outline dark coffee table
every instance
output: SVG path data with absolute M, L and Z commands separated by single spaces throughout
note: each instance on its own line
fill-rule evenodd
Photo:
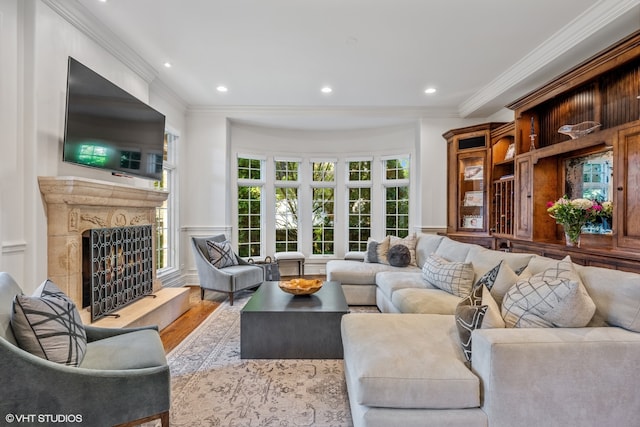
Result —
M 340 282 L 325 282 L 320 290 L 314 294 L 305 296 L 295 296 L 282 291 L 275 281 L 262 284 L 241 311 L 241 359 L 339 359 L 343 357 L 340 323 L 343 315 L 349 311 Z

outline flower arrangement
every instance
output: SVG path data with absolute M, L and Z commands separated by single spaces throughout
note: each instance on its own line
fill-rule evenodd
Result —
M 582 198 L 570 199 L 565 195 L 556 201 L 547 203 L 547 211 L 551 217 L 555 219 L 557 223 L 563 225 L 567 240 L 567 244 L 571 246 L 579 246 L 581 230 L 587 223 L 592 222 L 606 214 L 611 215 L 612 209 L 611 202 L 599 202 Z

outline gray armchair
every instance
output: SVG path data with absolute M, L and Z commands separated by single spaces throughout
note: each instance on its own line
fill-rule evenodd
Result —
M 38 426 L 47 424 L 34 417 L 45 414 L 72 416 L 65 422 L 55 420 L 55 425 L 84 425 L 99 426 L 132 425 L 160 418 L 163 427 L 169 427 L 170 391 L 170 375 L 163 346 L 156 328 L 116 329 L 93 327 L 85 324 L 88 345 L 83 359 L 78 367 L 56 363 L 31 354 L 18 347 L 10 322 L 14 296 L 23 292 L 9 274 L 0 271 L 0 385 L 0 413 L 3 420 L 10 415 L 26 415 L 35 414 L 33 419 L 19 424 Z
M 259 286 L 264 280 L 264 271 L 261 267 L 251 264 L 234 254 L 239 264 L 222 268 L 217 268 L 211 263 L 206 243 L 207 240 L 222 242 L 226 240 L 225 234 L 207 237 L 192 237 L 192 245 L 201 288 L 201 299 L 203 299 L 205 289 L 220 292 L 224 292 L 228 294 L 231 306 L 233 305 L 234 293 L 243 290 Z

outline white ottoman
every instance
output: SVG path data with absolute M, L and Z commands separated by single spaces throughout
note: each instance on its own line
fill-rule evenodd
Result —
M 298 263 L 298 272 L 301 277 L 304 276 L 304 267 L 305 257 L 303 253 L 299 252 L 291 251 L 285 252 L 276 252 L 274 256 L 276 261 L 279 267 L 282 261 L 288 262 L 290 261 L 294 261 Z

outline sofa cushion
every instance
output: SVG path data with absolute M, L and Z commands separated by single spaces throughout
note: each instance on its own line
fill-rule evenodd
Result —
M 364 262 L 371 263 L 375 263 L 388 264 L 387 255 L 390 245 L 390 236 L 387 236 L 379 242 L 371 238 L 368 239 Z
M 509 266 L 514 272 L 527 266 L 533 255 L 524 253 L 515 253 L 492 250 L 480 246 L 474 245 L 469 251 L 465 261 L 469 262 L 473 262 L 474 268 L 476 272 L 476 279 L 490 269 L 491 269 L 501 262 Z
M 395 267 L 385 264 L 361 262 L 350 260 L 331 260 L 326 265 L 327 280 L 340 282 L 343 284 L 376 285 L 376 274 L 383 272 L 395 272 L 402 273 L 421 272 L 417 267 Z
M 387 314 L 354 313 L 343 316 L 341 329 L 344 348 L 345 369 L 355 387 L 349 390 L 351 399 L 361 405 L 380 407 L 405 408 L 461 409 L 478 407 L 480 402 L 479 379 L 465 366 L 465 359 L 458 342 L 454 316 L 414 314 Z
M 419 288 L 409 288 L 399 289 L 392 293 L 391 300 L 400 313 L 446 314 L 447 315 L 453 315 L 458 304 L 461 298 L 439 289 L 426 289 L 421 287 Z
M 429 256 L 436 251 L 440 244 L 446 237 L 435 234 L 422 233 L 417 235 L 416 252 L 416 262 L 417 266 L 421 268 L 426 260 L 428 256 Z
M 79 313 L 73 301 L 68 297 L 50 280 L 45 280 L 36 290 L 32 296 L 16 295 L 14 299 L 11 325 L 17 342 L 20 348 L 44 359 L 71 366 L 78 366 L 84 358 L 87 346 L 87 340 L 85 330 Z
M 226 267 L 239 264 L 231 246 L 230 241 L 216 242 L 218 241 L 207 240 L 206 243 L 210 261 L 213 266 L 220 269 Z
M 587 267 L 575 266 L 589 295 L 595 304 L 598 317 L 602 318 L 610 325 L 619 327 L 636 332 L 640 332 L 640 275 L 633 273 L 596 267 Z
M 502 307 L 502 313 L 507 327 L 584 327 L 589 323 L 595 311 L 595 305 L 587 293 L 582 284 L 579 276 L 575 270 L 569 256 L 547 269 L 527 279 L 520 280 L 506 293 Z
M 445 259 L 452 261 L 457 261 L 462 262 L 466 260 L 470 250 L 478 245 L 464 243 L 453 240 L 445 236 L 442 241 L 434 253 L 439 256 Z
M 412 233 L 402 239 L 396 236 L 390 236 L 390 250 L 395 247 L 393 246 L 400 245 L 406 246 L 409 251 L 410 255 L 410 259 L 409 264 L 415 266 L 416 266 L 416 253 L 417 237 L 415 233 Z
M 433 253 L 427 260 L 424 265 L 422 271 L 425 281 L 438 288 L 460 297 L 464 297 L 470 293 L 473 284 L 474 272 L 472 264 L 463 262 L 452 262 Z
M 403 269 L 400 271 L 382 271 L 376 274 L 375 281 L 378 288 L 387 298 L 391 299 L 394 292 L 400 289 L 409 288 L 418 288 L 422 289 L 427 287 L 436 289 L 429 284 L 425 282 L 422 278 L 421 270 L 414 267 L 410 269 Z

